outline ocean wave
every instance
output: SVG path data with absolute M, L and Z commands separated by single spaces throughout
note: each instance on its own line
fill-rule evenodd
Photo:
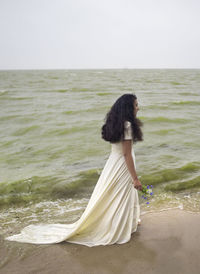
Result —
M 163 136 L 165 135 L 172 134 L 172 133 L 176 134 L 178 132 L 174 129 L 159 129 L 161 130 L 153 131 L 151 133 Z
M 87 113 L 94 113 L 98 112 L 102 113 L 107 110 L 108 112 L 108 107 L 102 106 L 100 107 L 90 108 L 86 109 L 74 110 L 63 111 L 62 113 L 64 114 L 71 115 L 83 113 L 85 115 Z
M 179 85 L 184 85 L 184 83 L 176 82 L 177 81 L 172 81 L 169 83 L 176 86 Z
M 0 96 L 8 93 L 8 91 L 3 89 L 4 90 L 0 90 Z
M 190 106 L 194 105 L 197 106 L 195 105 L 200 105 L 200 101 L 176 101 L 178 102 L 173 102 L 170 104 L 177 105 L 181 105 L 179 106 L 186 105 L 192 105 Z
M 198 162 L 191 162 L 181 167 L 168 169 L 165 169 L 141 176 L 141 182 L 142 182 L 146 185 L 157 185 L 168 182 L 172 182 L 176 180 L 181 180 L 185 178 L 186 176 L 191 174 L 192 173 L 199 171 L 200 167 L 200 163 Z M 192 183 L 188 185 L 188 188 L 193 185 L 192 184 Z
M 194 178 L 189 180 L 185 180 L 181 182 L 175 183 L 173 183 L 169 185 L 165 186 L 164 190 L 169 191 L 175 192 L 194 188 L 199 188 L 200 186 L 200 176 L 198 176 Z
M 107 92 L 99 92 L 101 93 L 96 93 L 97 95 L 102 96 L 113 95 L 113 93 Z
M 145 122 L 156 123 L 185 123 L 191 120 L 188 119 L 180 118 L 169 118 L 161 116 L 155 117 L 149 117 L 141 116 L 140 119 Z
M 67 198 L 76 196 L 80 196 L 88 192 L 89 189 L 93 188 L 99 176 L 99 172 L 96 170 L 87 170 L 89 171 L 80 172 L 77 176 L 77 178 L 69 182 L 65 180 L 65 178 L 58 177 L 48 176 L 41 177 L 37 176 L 12 182 L 4 182 L 0 183 L 0 206 L 3 206 L 11 204 L 17 204 L 26 203 L 32 201 L 38 201 L 43 200 L 63 198 Z
M 15 136 L 20 136 L 24 135 L 29 132 L 36 130 L 37 130 L 41 127 L 37 125 L 33 125 L 25 128 L 21 128 L 17 130 L 12 134 Z

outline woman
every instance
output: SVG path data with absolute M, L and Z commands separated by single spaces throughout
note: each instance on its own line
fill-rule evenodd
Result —
M 132 233 L 136 231 L 140 220 L 140 209 L 137 189 L 141 190 L 142 186 L 137 176 L 135 166 L 135 157 L 132 143 L 142 140 L 141 121 L 135 117 L 139 109 L 138 105 L 137 98 L 134 94 L 124 94 L 115 102 L 106 116 L 106 121 L 102 128 L 102 138 L 111 143 L 111 152 L 98 180 L 85 210 L 79 219 L 75 222 L 71 224 L 46 224 L 30 225 L 26 227 L 18 234 L 6 238 L 6 240 L 30 243 L 39 244 L 46 244 L 63 242 L 63 241 L 85 245 L 90 247 L 100 245 L 122 244 L 129 241 Z

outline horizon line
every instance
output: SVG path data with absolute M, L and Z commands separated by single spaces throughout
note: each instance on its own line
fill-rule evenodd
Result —
M 3 69 L 5 68 L 0 68 L 0 71 L 6 71 L 23 70 L 141 70 L 139 69 L 144 70 L 163 69 L 195 69 L 200 69 L 200 66 L 199 68 L 193 67 L 182 67 L 184 68 L 176 67 L 178 68 L 170 67 L 162 67 L 142 68 L 134 68 L 123 67 L 119 68 L 11 68 Z

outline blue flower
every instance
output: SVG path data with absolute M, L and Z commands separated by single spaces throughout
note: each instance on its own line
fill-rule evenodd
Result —
M 147 189 L 149 189 L 149 185 L 148 184 Z
M 146 204 L 149 204 L 149 202 L 146 202 Z

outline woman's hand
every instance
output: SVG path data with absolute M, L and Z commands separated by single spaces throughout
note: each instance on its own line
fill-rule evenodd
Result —
M 138 178 L 137 178 L 133 180 L 134 187 L 138 190 L 142 190 L 142 185 Z

